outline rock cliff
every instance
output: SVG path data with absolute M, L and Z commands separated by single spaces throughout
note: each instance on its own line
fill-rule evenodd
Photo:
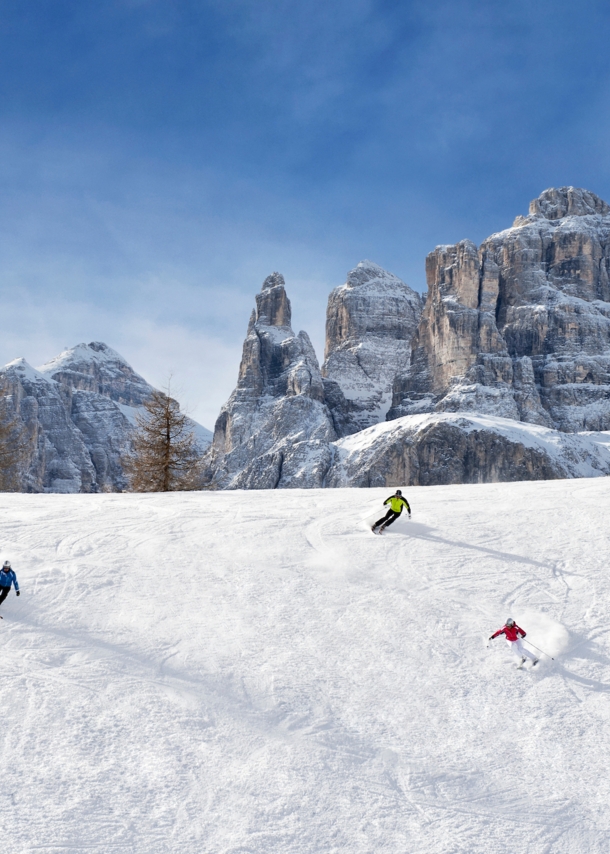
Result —
M 384 420 L 391 403 L 394 378 L 399 370 L 403 370 L 410 364 L 411 342 L 417 329 L 422 309 L 422 298 L 400 279 L 370 261 L 362 261 L 348 273 L 346 283 L 330 292 L 327 311 L 325 360 L 322 370 L 327 399 L 338 434 L 344 436 L 358 431 Z
M 63 493 L 96 491 L 96 471 L 82 435 L 73 422 L 58 383 L 54 382 L 32 367 L 23 359 L 16 359 L 1 370 L 10 397 L 13 410 L 23 425 L 26 438 L 26 459 L 23 490 L 30 492 L 56 492 Z
M 330 463 L 329 443 L 337 437 L 326 401 L 318 360 L 306 332 L 295 334 L 291 326 L 291 307 L 285 289 L 284 278 L 278 273 L 273 273 L 264 281 L 248 326 L 236 388 L 216 421 L 213 440 L 206 459 L 207 481 L 222 488 L 321 487 Z
M 428 256 L 426 267 L 429 292 L 416 337 L 411 367 L 397 375 L 389 419 L 420 412 L 453 411 L 488 413 L 571 432 L 610 429 L 610 207 L 591 192 L 571 187 L 547 190 L 531 203 L 528 217 L 517 217 L 512 227 L 487 239 L 479 248 L 467 240 L 453 246 L 441 246 Z

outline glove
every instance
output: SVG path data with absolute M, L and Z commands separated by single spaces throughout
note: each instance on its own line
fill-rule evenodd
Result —
M 19 596 L 20 596 L 20 591 L 16 591 L 16 595 Z
M 411 512 L 409 512 L 408 514 L 409 520 L 411 517 Z
M 493 638 L 493 636 L 490 636 L 489 640 L 490 642 Z

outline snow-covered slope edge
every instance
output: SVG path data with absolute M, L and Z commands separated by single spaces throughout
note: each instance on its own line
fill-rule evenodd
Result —
M 610 746 L 610 578 L 607 570 L 609 479 L 408 489 L 414 520 L 400 519 L 384 537 L 373 537 L 360 520 L 379 508 L 387 490 L 308 490 L 156 495 L 0 495 L 2 559 L 12 560 L 23 591 L 0 606 L 2 740 L 3 847 L 6 852 L 111 852 L 115 854 L 372 854 L 506 854 L 606 854 L 610 833 L 608 757 Z M 529 640 L 552 654 L 531 673 L 516 671 L 503 641 L 486 641 L 510 614 L 527 630 Z M 162 590 L 154 566 L 172 567 Z
M 327 486 L 375 486 L 453 484 L 602 476 L 610 474 L 610 433 L 591 433 L 569 434 L 536 425 L 493 416 L 462 413 L 435 413 L 426 415 L 407 416 L 372 427 L 334 443 L 335 452 L 326 482 Z

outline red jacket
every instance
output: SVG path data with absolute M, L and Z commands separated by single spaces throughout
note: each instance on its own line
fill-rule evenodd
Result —
M 526 632 L 515 624 L 510 627 L 506 625 L 491 636 L 492 640 L 502 634 L 504 634 L 507 640 L 512 642 L 516 641 L 520 637 L 526 637 Z

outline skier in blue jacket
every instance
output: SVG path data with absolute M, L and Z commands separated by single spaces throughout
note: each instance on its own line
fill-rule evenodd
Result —
M 12 585 L 14 584 L 16 595 L 20 596 L 19 587 L 15 572 L 12 570 L 10 562 L 7 559 L 4 563 L 0 572 L 0 605 L 8 595 Z

